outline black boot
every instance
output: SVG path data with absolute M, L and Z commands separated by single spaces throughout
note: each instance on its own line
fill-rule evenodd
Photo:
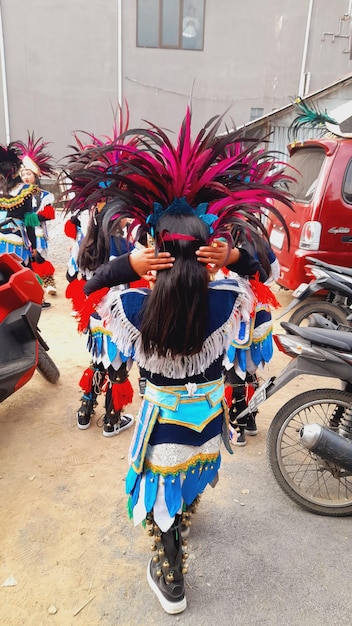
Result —
M 174 525 L 165 533 L 161 532 L 159 528 L 154 524 L 153 531 L 155 542 L 152 548 L 156 553 L 149 562 L 147 570 L 147 578 L 149 585 L 156 595 L 163 609 L 169 614 L 178 614 L 185 610 L 187 606 L 184 587 L 184 574 L 187 570 L 183 565 L 183 559 L 188 555 L 184 555 L 182 549 L 181 526 L 181 516 L 176 515 Z
M 106 437 L 111 437 L 117 435 L 124 430 L 130 428 L 134 422 L 134 417 L 130 414 L 122 414 L 122 410 L 115 410 L 113 394 L 113 388 L 119 388 L 120 383 L 123 384 L 128 378 L 128 373 L 125 363 L 117 370 L 116 370 L 110 366 L 108 369 L 107 382 L 105 398 L 105 407 L 106 413 L 102 416 L 103 434 Z
M 235 393 L 233 394 L 233 398 L 229 413 L 230 425 L 233 430 L 233 437 L 232 441 L 234 445 L 241 446 L 246 446 L 245 430 L 245 426 L 247 422 L 247 415 L 243 418 L 238 419 L 237 416 L 239 414 L 247 407 L 244 397 L 239 394 L 236 388 L 237 398 Z
M 90 373 L 92 377 L 90 385 L 90 390 L 85 392 L 81 399 L 82 403 L 77 412 L 77 425 L 79 429 L 89 429 L 91 417 L 95 414 L 95 408 L 97 405 L 97 397 L 101 390 L 101 386 L 104 380 L 105 372 L 102 366 L 96 366 L 90 363 L 89 369 L 85 370 L 84 374 Z
M 81 405 L 77 412 L 77 425 L 79 429 L 88 429 L 90 425 L 90 421 L 92 416 L 95 412 L 95 407 L 97 406 L 96 397 L 92 392 L 88 394 L 84 394 L 81 399 L 82 401 Z

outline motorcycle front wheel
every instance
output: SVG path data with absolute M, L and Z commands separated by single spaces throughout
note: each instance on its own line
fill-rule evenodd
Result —
M 53 384 L 57 382 L 60 376 L 60 372 L 54 362 L 46 351 L 41 344 L 38 344 L 38 356 L 37 369 L 42 376 L 49 382 Z
M 275 416 L 269 428 L 267 440 L 267 452 L 270 466 L 275 478 L 282 489 L 293 501 L 305 509 L 315 514 L 336 517 L 352 516 L 352 475 L 338 466 L 321 458 L 303 446 L 300 442 L 299 432 L 303 425 L 315 423 L 336 430 L 339 422 L 344 412 L 352 403 L 352 393 L 336 389 L 316 389 L 299 394 L 284 405 Z
M 293 312 L 288 321 L 298 326 L 305 326 L 309 325 L 309 318 L 314 312 L 326 318 L 330 321 L 337 325 L 341 324 L 344 325 L 348 325 L 347 318 L 348 313 L 346 313 L 342 307 L 322 300 L 314 302 L 307 303 L 299 307 Z

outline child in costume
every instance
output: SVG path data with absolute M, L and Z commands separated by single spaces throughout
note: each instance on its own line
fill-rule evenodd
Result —
M 237 417 L 246 407 L 257 386 L 257 370 L 270 361 L 273 351 L 271 309 L 280 305 L 268 286 L 279 277 L 279 264 L 271 247 L 268 236 L 261 219 L 261 210 L 256 214 L 251 214 L 251 221 L 244 217 L 240 222 L 237 218 L 231 219 L 230 229 L 234 244 L 243 249 L 256 258 L 260 267 L 256 281 L 250 281 L 254 294 L 254 306 L 252 310 L 249 337 L 246 341 L 241 329 L 238 338 L 234 340 L 225 360 L 226 396 L 230 409 L 230 425 L 231 443 L 240 446 L 246 445 L 246 434 L 254 435 L 258 433 L 255 416 L 251 413 L 239 421 Z M 254 144 L 250 151 L 241 140 L 225 145 L 221 158 L 241 155 L 241 165 L 237 172 L 237 180 L 251 187 L 271 185 L 278 183 L 272 172 L 272 160 L 268 154 L 263 160 L 263 148 Z M 216 278 L 236 278 L 237 275 L 225 268 L 216 274 Z M 270 210 L 275 213 L 275 207 Z M 242 211 L 240 205 L 237 210 Z
M 88 429 L 97 404 L 97 395 L 105 393 L 105 415 L 96 422 L 103 427 L 103 436 L 108 437 L 115 436 L 133 425 L 133 415 L 123 413 L 124 407 L 132 402 L 133 390 L 128 379 L 128 371 L 133 361 L 119 368 L 119 372 L 115 370 L 116 347 L 111 341 L 111 332 L 106 322 L 95 311 L 90 320 L 87 343 L 89 348 L 93 343 L 102 347 L 91 352 L 91 362 L 89 367 L 85 369 L 79 383 L 83 393 L 80 407 L 77 412 L 77 427 L 82 430 Z M 99 199 L 94 206 L 89 209 L 90 215 L 86 234 L 79 241 L 76 234 L 74 248 L 71 254 L 67 275 L 69 282 L 65 295 L 72 300 L 73 308 L 77 313 L 84 303 L 85 298 L 83 288 L 87 280 L 93 276 L 99 267 L 104 266 L 109 260 L 127 252 L 127 244 L 121 227 L 115 234 L 106 235 L 101 225 L 108 211 L 107 201 L 110 187 L 99 180 L 90 188 L 85 200 L 87 206 L 94 193 L 100 193 Z M 105 136 L 103 141 L 91 133 L 87 133 L 90 143 L 83 143 L 75 133 L 75 138 L 78 147 L 70 158 L 68 171 L 77 170 L 81 162 L 87 169 L 89 156 L 93 155 L 95 167 L 99 168 L 100 176 L 105 171 L 116 164 L 118 155 L 114 148 L 104 154 L 103 160 L 96 156 L 96 147 L 109 145 L 113 146 L 118 134 L 127 130 L 122 124 L 121 110 L 119 130 L 115 116 L 112 139 Z M 84 195 L 83 187 L 75 178 L 75 184 L 69 189 L 74 198 L 79 197 L 81 202 Z M 79 220 L 78 215 L 74 217 L 76 227 Z M 72 222 L 67 222 L 69 228 L 67 232 L 71 231 Z M 112 289 L 120 289 L 129 285 L 121 285 Z
M 19 173 L 23 184 L 23 190 L 29 185 L 36 185 L 38 192 L 32 196 L 32 203 L 33 211 L 38 217 L 39 222 L 35 228 L 36 240 L 36 254 L 32 265 L 33 269 L 38 275 L 42 281 L 45 292 L 50 295 L 57 295 L 57 290 L 54 275 L 55 269 L 52 263 L 47 259 L 48 255 L 48 247 L 49 235 L 47 223 L 55 219 L 55 212 L 54 205 L 55 199 L 53 194 L 40 186 L 40 177 L 44 175 L 49 176 L 53 175 L 54 171 L 53 166 L 53 157 L 45 150 L 48 143 L 43 141 L 40 137 L 36 142 L 33 134 L 28 134 L 27 143 L 20 141 L 15 142 L 20 152 L 22 163 Z
M 4 212 L 5 219 L 0 225 L 0 253 L 7 252 L 15 252 L 22 260 L 23 265 L 31 267 L 37 253 L 35 229 L 39 224 L 39 218 L 33 210 L 33 197 L 40 191 L 36 184 L 22 185 L 19 175 L 21 164 L 19 147 L 13 142 L 6 146 L 0 145 L 0 210 Z
M 225 362 L 227 388 L 226 395 L 230 410 L 230 426 L 231 440 L 234 445 L 242 446 L 246 445 L 246 435 L 256 436 L 257 432 L 256 414 L 250 413 L 243 418 L 237 419 L 238 415 L 246 408 L 251 397 L 258 385 L 257 376 L 258 369 L 262 369 L 271 360 L 273 353 L 273 346 L 272 333 L 273 329 L 271 309 L 279 307 L 279 303 L 272 292 L 264 287 L 272 283 L 279 276 L 279 265 L 275 255 L 269 243 L 262 232 L 251 227 L 244 227 L 240 234 L 237 229 L 235 237 L 238 245 L 243 246 L 256 258 L 261 265 L 262 271 L 259 279 L 265 284 L 255 294 L 254 308 L 251 317 L 251 325 L 248 342 L 243 342 L 240 331 L 238 339 L 233 341 Z M 217 274 L 217 278 L 225 277 L 236 278 L 233 272 L 224 268 Z
M 78 216 L 73 216 L 65 221 L 64 228 L 64 232 L 67 237 L 72 240 L 67 267 L 66 278 L 69 283 L 77 279 L 79 273 L 78 260 L 79 247 L 84 237 L 84 233 L 81 226 L 81 222 Z
M 147 566 L 147 580 L 164 610 L 171 615 L 182 612 L 187 606 L 184 579 L 186 568 L 181 535 L 182 511 L 194 502 L 208 484 L 215 486 L 221 461 L 220 450 L 221 439 L 229 452 L 228 411 L 224 395 L 223 361 L 232 340 L 238 335 L 241 324 L 249 332 L 253 295 L 249 282 L 241 278 L 210 282 L 206 263 L 213 263 L 213 252 L 224 247 L 218 244 L 223 237 L 226 253 L 219 266 L 227 265 L 231 269 L 248 257 L 245 250 L 233 249 L 228 227 L 231 218 L 242 219 L 244 214 L 250 220 L 252 211 L 264 206 L 270 209 L 268 198 L 275 197 L 289 203 L 284 195 L 269 184 L 252 186 L 237 179 L 238 167 L 243 167 L 239 156 L 217 160 L 224 143 L 237 140 L 236 130 L 225 137 L 216 137 L 222 118 L 213 120 L 199 132 L 195 140 L 191 140 L 191 115 L 188 109 L 175 148 L 163 130 L 151 124 L 149 129 L 135 131 L 136 144 L 125 150 L 126 159 L 116 171 L 109 171 L 111 206 L 116 212 L 111 222 L 131 218 L 153 237 L 155 255 L 167 252 L 174 260 L 171 268 L 158 272 L 152 289 L 131 289 L 109 293 L 97 304 L 97 310 L 103 319 L 108 319 L 115 345 L 122 365 L 132 358 L 143 369 L 147 382 L 130 450 L 130 466 L 126 481 L 126 492 L 129 497 L 129 509 L 135 525 L 146 521 L 149 535 L 154 537 L 153 554 Z M 135 267 L 136 257 L 132 254 L 113 261 L 86 283 L 85 292 L 89 293 L 98 286 L 101 273 L 114 284 L 125 280 Z M 235 215 L 239 204 L 242 213 Z
M 106 343 L 105 358 L 100 358 L 100 353 L 96 351 L 91 354 L 92 360 L 89 367 L 84 371 L 79 383 L 83 393 L 81 400 L 81 405 L 77 412 L 77 427 L 82 430 L 89 428 L 91 419 L 94 414 L 98 395 L 105 392 L 105 415 L 96 423 L 103 426 L 103 435 L 107 437 L 114 436 L 133 425 L 132 415 L 122 413 L 124 407 L 132 401 L 133 391 L 128 382 L 128 367 L 120 368 L 118 375 L 115 369 L 113 355 L 116 346 L 111 345 L 111 333 L 96 312 L 91 318 L 88 337 L 88 345 L 95 341 Z M 80 244 L 77 260 L 78 271 L 75 279 L 71 280 L 66 291 L 66 297 L 71 298 L 74 310 L 79 311 L 84 301 L 83 288 L 87 280 L 92 277 L 98 268 L 105 265 L 109 260 L 127 252 L 126 240 L 121 236 L 105 237 L 102 227 L 102 221 L 107 210 L 106 206 L 92 209 L 86 233 Z M 121 383 L 125 383 L 124 399 L 121 405 Z M 118 384 L 119 394 L 115 393 Z M 113 289 L 123 288 L 123 285 Z

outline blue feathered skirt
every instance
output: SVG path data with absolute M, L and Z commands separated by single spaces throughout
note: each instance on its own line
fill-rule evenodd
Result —
M 270 361 L 273 355 L 273 340 L 272 336 L 273 330 L 272 314 L 269 305 L 257 304 L 255 310 L 250 326 L 250 331 L 249 336 L 243 332 L 243 338 L 242 340 L 241 329 L 237 338 L 233 340 L 230 347 L 227 352 L 226 358 L 224 362 L 226 369 L 230 369 L 234 365 L 237 374 L 244 379 L 247 372 L 253 374 L 257 371 L 258 367 L 262 367 Z
M 189 383 L 184 386 L 159 387 L 147 382 L 144 400 L 140 409 L 130 449 L 130 468 L 126 478 L 126 492 L 130 498 L 129 505 L 135 526 L 143 521 L 152 509 L 155 522 L 164 533 L 172 526 L 176 513 L 181 513 L 184 504 L 191 504 L 197 496 L 203 492 L 207 484 L 216 485 L 221 460 L 220 445 L 222 438 L 230 453 L 232 453 L 229 443 L 227 406 L 224 400 L 224 385 L 222 379 L 209 383 L 201 384 Z

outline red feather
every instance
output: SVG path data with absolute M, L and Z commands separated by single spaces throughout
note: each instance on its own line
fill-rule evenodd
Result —
M 256 278 L 249 281 L 253 292 L 257 302 L 262 304 L 266 304 L 278 309 L 281 305 L 270 288 Z
M 80 279 L 76 279 L 69 283 L 67 286 L 65 293 L 66 298 L 72 300 L 72 307 L 74 311 L 80 311 L 85 303 L 87 297 L 83 290 L 85 285 L 87 281 L 82 278 Z
M 89 321 L 90 317 L 95 310 L 102 299 L 109 291 L 109 288 L 103 288 L 96 291 L 89 295 L 77 315 L 78 323 L 78 332 L 82 333 L 88 329 L 89 325 Z
M 47 260 L 42 263 L 32 262 L 32 270 L 42 278 L 45 276 L 50 276 L 54 274 L 55 273 L 55 269 L 53 265 L 48 261 Z
M 92 388 L 93 379 L 94 373 L 94 369 L 92 368 L 87 368 L 83 373 L 81 378 L 79 382 L 79 385 L 84 392 L 87 393 L 91 392 Z
M 77 236 L 77 227 L 70 219 L 66 221 L 64 225 L 64 232 L 66 236 L 75 240 Z
M 225 387 L 225 399 L 227 403 L 228 407 L 231 407 L 232 403 L 233 392 L 233 388 L 231 386 L 227 385 Z
M 43 216 L 46 220 L 50 220 L 55 219 L 55 211 L 52 205 L 46 205 L 43 209 L 37 212 L 38 215 Z
M 122 410 L 127 405 L 131 403 L 133 399 L 133 389 L 131 384 L 128 378 L 123 382 L 112 382 L 112 399 L 114 410 L 115 412 Z

